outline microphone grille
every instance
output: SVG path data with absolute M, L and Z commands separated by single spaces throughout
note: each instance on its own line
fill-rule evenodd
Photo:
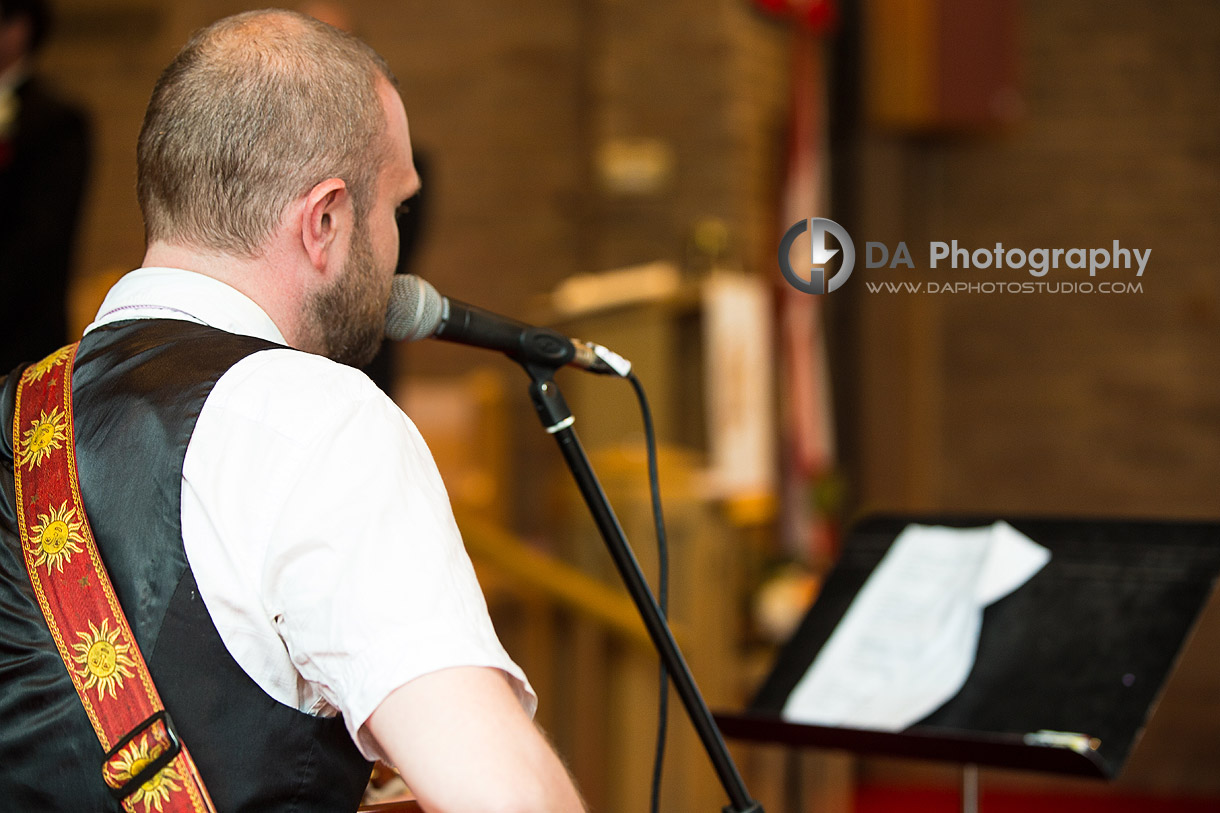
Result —
M 434 286 L 413 274 L 394 275 L 386 317 L 385 336 L 394 341 L 414 341 L 431 336 L 441 321 L 442 313 L 442 297 Z

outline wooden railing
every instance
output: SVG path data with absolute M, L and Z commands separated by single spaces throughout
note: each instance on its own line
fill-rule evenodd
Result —
M 477 566 L 491 568 L 501 575 L 513 579 L 520 590 L 529 591 L 548 602 L 575 612 L 579 616 L 625 638 L 645 646 L 652 646 L 648 634 L 632 601 L 624 592 L 588 575 L 583 571 L 532 547 L 505 529 L 457 508 L 456 514 L 468 550 Z

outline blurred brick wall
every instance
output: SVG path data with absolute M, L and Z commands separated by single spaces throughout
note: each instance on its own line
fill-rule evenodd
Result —
M 840 366 L 840 382 L 853 392 L 856 428 L 844 447 L 856 466 L 859 504 L 930 509 L 1215 518 L 1220 511 L 1220 280 L 1220 244 L 1214 239 L 1220 204 L 1220 5 L 1182 0 L 1163 3 L 1030 1 L 1021 4 L 1024 114 L 1012 130 L 992 135 L 908 136 L 862 128 L 855 174 L 859 203 L 850 214 L 858 240 L 909 241 L 918 271 L 862 271 L 867 279 L 1036 280 L 1024 272 L 928 270 L 927 241 L 953 239 L 974 247 L 1110 247 L 1111 243 L 1153 250 L 1140 294 L 920 295 L 869 294 L 853 278 L 845 329 L 851 361 Z M 1088 281 L 1087 271 L 1059 270 L 1042 281 Z M 1130 272 L 1110 272 L 1110 279 L 1137 281 Z

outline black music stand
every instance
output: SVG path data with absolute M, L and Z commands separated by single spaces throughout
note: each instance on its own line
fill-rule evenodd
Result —
M 967 527 L 990 525 L 997 517 L 913 517 L 879 516 L 858 523 L 845 538 L 842 555 L 796 633 L 782 649 L 773 668 L 745 712 L 716 715 L 721 730 L 728 738 L 846 750 L 862 754 L 904 757 L 1112 779 L 1117 776 L 1150 715 L 1163 686 L 1220 573 L 1220 524 L 1204 523 L 1003 517 L 1015 528 L 1052 552 L 1050 562 L 1023 586 L 985 609 L 975 665 L 961 691 L 930 715 L 900 733 L 788 723 L 780 717 L 783 705 L 899 532 L 910 523 Z M 1075 745 L 1029 736 L 1043 730 L 1084 734 Z

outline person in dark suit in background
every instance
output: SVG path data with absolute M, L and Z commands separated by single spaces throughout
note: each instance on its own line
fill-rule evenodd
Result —
M 91 153 L 90 121 L 83 110 L 59 97 L 35 71 L 34 60 L 49 32 L 52 12 L 45 0 L 0 0 L 0 374 L 7 373 L 18 363 L 67 342 L 66 298 Z

